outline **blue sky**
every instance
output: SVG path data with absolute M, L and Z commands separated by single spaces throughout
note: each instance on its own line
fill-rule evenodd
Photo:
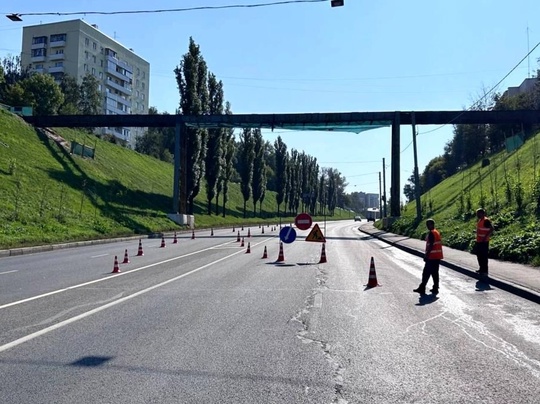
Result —
M 234 113 L 350 112 L 363 111 L 459 110 L 466 107 L 503 78 L 540 40 L 540 0 L 492 0 L 414 1 L 388 0 L 377 2 L 345 0 L 345 7 L 331 9 L 329 1 L 320 3 L 307 3 L 258 8 L 127 15 L 23 16 L 23 22 L 15 23 L 0 15 L 0 56 L 20 53 L 23 26 L 79 18 L 98 25 L 100 30 L 136 52 L 151 63 L 150 105 L 171 113 L 178 107 L 179 98 L 173 71 L 186 51 L 190 35 L 199 44 L 210 70 L 224 82 L 226 100 L 230 100 Z M 379 192 L 378 172 L 382 171 L 382 158 L 386 159 L 386 185 L 388 194 L 390 186 L 390 127 L 357 134 L 313 132 L 265 132 L 265 139 L 272 141 L 280 134 L 289 147 L 304 151 L 317 158 L 321 166 L 335 167 L 347 178 L 349 191 Z M 5 0 L 0 4 L 0 13 L 144 10 L 234 4 L 270 3 L 270 0 L 167 0 L 116 2 L 97 0 L 72 2 L 56 0 L 24 2 Z M 441 127 L 419 126 L 418 153 L 420 172 L 433 157 L 443 154 L 444 145 L 452 138 L 452 126 Z M 413 169 L 412 133 L 410 127 L 401 126 L 401 191 Z M 519 85 L 528 75 L 528 64 L 526 59 L 498 88 L 502 92 L 506 87 Z M 530 72 L 537 72 L 540 47 L 530 55 Z

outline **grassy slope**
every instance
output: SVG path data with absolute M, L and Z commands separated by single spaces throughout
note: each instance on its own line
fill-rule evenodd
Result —
M 55 142 L 40 133 L 16 116 L 0 109 L 0 230 L 0 249 L 48 243 L 91 239 L 178 229 L 177 225 L 168 219 L 166 214 L 172 210 L 173 169 L 172 165 L 70 129 L 57 129 L 57 133 L 69 141 L 76 141 L 96 148 L 96 160 L 72 156 Z M 195 220 L 197 227 L 205 227 L 263 221 L 259 218 L 242 219 L 243 200 L 238 184 L 231 184 L 226 218 L 206 215 L 206 207 L 204 187 L 196 199 Z M 262 208 L 267 221 L 276 222 L 274 214 L 277 210 L 274 192 L 268 192 Z M 336 218 L 350 218 L 351 213 L 336 209 Z M 252 216 L 252 202 L 248 200 L 248 214 Z
M 540 178 L 540 132 L 524 144 L 521 148 L 511 153 L 504 151 L 490 157 L 490 164 L 482 169 L 481 162 L 445 180 L 422 196 L 422 210 L 424 218 L 433 217 L 437 227 L 442 233 L 444 243 L 452 247 L 466 250 L 472 245 L 476 223 L 475 210 L 479 207 L 484 207 L 497 228 L 491 244 L 491 256 L 514 261 L 532 263 L 540 266 L 540 237 L 538 216 L 535 212 L 537 201 L 534 190 Z M 423 220 L 419 223 L 415 223 L 416 209 L 416 202 L 406 204 L 401 218 L 393 227 L 395 231 L 422 239 L 427 231 Z M 522 189 L 524 202 L 520 210 L 516 201 L 518 183 Z

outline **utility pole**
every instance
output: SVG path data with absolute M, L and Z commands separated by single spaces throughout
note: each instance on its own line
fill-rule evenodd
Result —
M 415 191 L 416 211 L 417 219 L 418 221 L 422 218 L 421 205 L 420 186 L 418 166 L 416 135 L 415 113 L 414 110 L 411 114 L 412 131 L 413 143 L 414 165 L 414 173 Z
M 384 217 L 387 217 L 387 209 L 386 190 L 385 170 L 385 158 L 383 158 L 383 193 L 381 197 L 384 203 L 383 205 L 384 213 Z
M 383 208 L 382 207 L 382 199 L 381 182 L 381 173 L 379 170 L 379 219 L 383 218 L 382 217 Z

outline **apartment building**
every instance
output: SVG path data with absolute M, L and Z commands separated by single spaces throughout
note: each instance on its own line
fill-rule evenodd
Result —
M 134 52 L 99 30 L 97 25 L 92 25 L 81 19 L 23 27 L 22 51 L 21 60 L 23 67 L 28 67 L 31 72 L 50 73 L 59 83 L 64 74 L 77 78 L 79 84 L 87 73 L 94 75 L 100 83 L 99 88 L 103 95 L 102 114 L 148 114 L 150 64 Z M 133 147 L 136 138 L 144 133 L 145 128 L 129 128 L 110 127 L 95 129 L 102 134 L 110 134 L 128 142 Z

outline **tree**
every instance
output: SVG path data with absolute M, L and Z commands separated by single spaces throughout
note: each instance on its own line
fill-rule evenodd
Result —
M 3 58 L 0 63 L 0 69 L 3 73 L 0 79 L 0 100 L 7 102 L 6 95 L 9 87 L 29 77 L 28 69 L 22 68 L 21 63 L 21 58 L 18 56 L 14 56 L 10 55 Z
M 174 70 L 180 95 L 180 112 L 184 115 L 202 115 L 208 111 L 207 66 L 198 46 L 190 36 L 188 52 L 184 54 L 180 63 Z M 184 163 L 182 177 L 186 179 L 185 195 L 180 195 L 188 200 L 187 213 L 193 214 L 193 202 L 200 189 L 200 181 L 204 174 L 204 160 L 206 148 L 207 130 L 187 127 L 183 132 L 183 139 L 181 147 L 181 159 Z
M 206 191 L 208 207 L 208 215 L 212 214 L 212 201 L 216 194 L 216 185 L 220 176 L 223 163 L 222 148 L 224 130 L 220 128 L 208 129 L 207 151 L 205 160 L 206 172 L 205 176 L 206 180 Z M 223 85 L 221 81 L 218 82 L 214 74 L 210 74 L 208 80 L 209 102 L 209 114 L 223 114 Z
M 279 217 L 280 211 L 280 205 L 284 202 L 284 198 L 286 190 L 287 178 L 287 162 L 288 158 L 287 147 L 279 135 L 274 143 L 275 155 L 275 164 L 276 168 L 275 175 L 276 179 L 275 183 L 276 187 L 276 202 L 278 206 L 278 211 L 277 213 Z
M 254 215 L 256 215 L 256 208 L 257 202 L 262 199 L 266 188 L 266 173 L 265 150 L 265 143 L 260 129 L 253 130 L 254 146 L 254 155 L 253 172 L 252 187 L 253 199 Z
M 83 78 L 80 86 L 79 93 L 79 101 L 78 105 L 80 113 L 86 115 L 95 115 L 99 114 L 102 108 L 102 97 L 99 91 L 99 83 L 96 77 L 89 73 L 87 73 Z
M 246 218 L 246 206 L 251 194 L 251 186 L 253 175 L 253 164 L 255 156 L 254 147 L 254 140 L 252 130 L 249 128 L 245 128 L 240 136 L 240 140 L 238 164 L 239 169 L 238 170 L 241 180 L 240 186 L 244 201 L 243 210 L 243 217 Z
M 53 77 L 47 74 L 36 73 L 18 83 L 23 90 L 24 95 L 24 99 L 33 109 L 33 113 L 36 115 L 55 115 L 63 103 L 64 97 L 59 85 L 55 82 Z
M 64 101 L 59 111 L 61 115 L 74 115 L 79 114 L 80 88 L 75 78 L 66 74 L 64 75 L 60 84 L 61 90 L 64 96 Z

